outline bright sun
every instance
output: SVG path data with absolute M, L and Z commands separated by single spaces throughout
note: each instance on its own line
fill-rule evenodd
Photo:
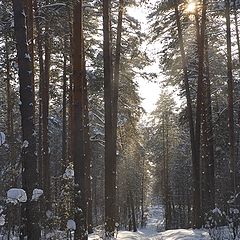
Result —
M 189 13 L 194 13 L 196 10 L 196 3 L 194 2 L 189 2 L 186 8 L 186 11 Z

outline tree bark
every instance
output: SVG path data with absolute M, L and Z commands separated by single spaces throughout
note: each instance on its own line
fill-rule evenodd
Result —
M 86 213 L 86 198 L 85 194 L 86 192 L 85 188 L 86 184 L 85 171 L 85 159 L 83 155 L 84 153 L 84 145 L 83 116 L 83 83 L 84 79 L 83 54 L 84 49 L 83 26 L 83 17 L 82 0 L 75 2 L 73 12 L 73 54 L 72 60 L 73 66 L 73 114 L 72 141 L 73 151 L 72 155 L 74 166 L 74 175 L 75 187 L 74 191 L 75 203 L 75 216 L 76 228 L 74 236 L 74 240 L 84 240 L 88 238 L 87 234 Z
M 39 117 L 38 122 L 38 162 L 39 180 L 40 185 L 43 189 L 43 182 L 42 184 L 43 178 L 43 172 L 42 153 L 42 91 L 44 79 L 44 67 L 43 52 L 42 33 L 42 32 L 39 21 L 39 13 L 38 9 L 37 0 L 34 0 L 34 5 L 35 15 L 37 16 L 36 21 L 36 25 L 37 37 L 36 42 L 37 40 L 37 48 L 39 63 L 39 101 L 38 105 L 39 109 L 38 108 L 39 114 L 38 112 Z
M 195 207 L 197 208 L 194 214 L 193 224 L 195 228 L 201 228 L 202 224 L 202 220 L 201 199 L 201 185 L 200 178 L 201 168 L 200 164 L 201 138 L 201 126 L 202 122 L 203 102 L 203 89 L 204 67 L 204 49 L 206 21 L 206 11 L 207 7 L 206 0 L 203 0 L 202 5 L 202 13 L 201 26 L 199 26 L 198 21 L 197 12 L 196 15 L 197 36 L 198 54 L 198 70 L 197 93 L 197 99 L 196 116 L 195 137 L 196 153 L 196 157 L 194 165 L 194 169 L 193 174 L 195 178 L 196 183 L 194 185 L 196 186 L 194 190 L 195 192 L 195 198 L 192 200 L 195 201 Z
M 186 94 L 187 103 L 188 117 L 191 145 L 192 159 L 192 163 L 193 191 L 193 219 L 192 224 L 193 222 L 193 227 L 196 227 L 198 219 L 200 207 L 200 179 L 198 171 L 199 171 L 198 167 L 199 163 L 197 163 L 196 149 L 195 138 L 195 133 L 193 115 L 192 107 L 192 103 L 188 78 L 187 62 L 185 54 L 183 38 L 179 12 L 178 7 L 178 1 L 176 0 L 175 3 L 175 13 L 178 32 L 178 36 L 180 45 L 181 56 L 182 60 L 182 65 L 184 77 L 184 82 Z
M 131 213 L 132 222 L 133 232 L 137 232 L 136 220 L 135 213 L 134 199 L 133 198 L 132 191 L 130 190 L 129 196 L 130 200 L 129 198 L 130 201 Z
M 203 202 L 204 214 L 211 210 L 215 208 L 215 172 L 214 149 L 214 137 L 213 132 L 212 115 L 212 111 L 211 88 L 210 76 L 209 65 L 208 41 L 207 35 L 205 38 L 205 70 L 206 76 L 204 80 L 204 95 L 203 118 L 203 135 L 204 143 L 201 145 L 205 148 L 204 161 L 205 166 L 202 171 L 205 176 L 203 196 Z M 205 203 L 204 201 L 205 198 Z
M 67 57 L 65 53 L 64 52 L 63 73 L 63 92 L 62 101 L 63 107 L 62 120 L 63 124 L 62 131 L 62 172 L 64 173 L 67 166 Z M 66 43 L 65 44 L 66 46 Z
M 112 69 L 112 53 L 111 44 L 110 9 L 110 0 L 103 0 L 103 29 L 104 41 L 103 45 L 104 59 L 104 98 L 105 120 L 105 232 L 106 238 L 110 238 L 114 236 L 116 215 L 116 161 L 114 161 L 114 156 L 113 129 L 113 124 L 112 117 L 113 119 L 112 110 L 112 84 L 113 80 Z
M 235 148 L 234 144 L 235 144 L 234 124 L 234 120 L 233 99 L 233 90 L 234 92 L 232 69 L 232 60 L 231 41 L 231 37 L 230 16 L 230 2 L 229 0 L 225 0 L 226 9 L 225 10 L 226 25 L 227 29 L 226 33 L 227 37 L 227 73 L 228 79 L 227 83 L 228 89 L 228 116 L 229 136 L 230 156 L 230 170 L 231 190 L 231 194 L 235 194 L 236 192 L 236 181 L 235 170 L 236 172 L 235 165 L 236 164 L 235 157 Z
M 115 59 L 114 66 L 114 70 L 113 87 L 112 85 L 113 91 L 112 101 L 113 127 L 113 133 L 114 151 L 114 160 L 112 161 L 116 161 L 117 140 L 117 132 L 118 112 L 118 101 L 119 89 L 120 69 L 121 49 L 121 42 L 123 15 L 124 4 L 124 0 L 119 0 L 119 7 L 118 20 L 117 33 L 116 46 Z
M 83 98 L 84 124 L 84 155 L 85 159 L 86 173 L 85 172 L 86 178 L 86 191 L 87 211 L 87 224 L 88 232 L 89 234 L 93 233 L 92 206 L 92 179 L 91 175 L 92 165 L 92 155 L 90 138 L 89 119 L 88 89 L 87 82 L 86 69 L 85 52 L 83 52 L 84 56 L 83 63 L 84 70 L 83 89 Z
M 17 50 L 17 55 L 19 71 L 20 93 L 21 106 L 20 104 L 22 135 L 23 143 L 21 154 L 22 170 L 22 188 L 26 191 L 28 199 L 26 203 L 23 204 L 22 213 L 22 226 L 20 239 L 28 238 L 26 239 L 36 240 L 40 239 L 39 210 L 38 205 L 36 201 L 31 201 L 33 191 L 38 185 L 37 163 L 36 148 L 36 139 L 34 121 L 34 107 L 33 109 L 34 98 L 32 84 L 32 68 L 31 59 L 27 45 L 26 23 L 23 0 L 13 0 L 14 22 Z
M 50 49 L 49 26 L 49 21 L 50 20 L 46 19 L 45 32 L 45 36 L 44 51 L 45 49 L 44 79 L 42 87 L 42 139 L 42 143 L 43 143 L 42 147 L 43 179 L 43 187 L 46 203 L 45 208 L 46 206 L 46 210 L 50 210 L 51 208 L 51 203 L 50 170 L 50 157 L 49 140 L 48 131 L 49 109 L 49 89 L 50 67 L 50 58 L 51 54 Z
M 240 68 L 240 41 L 239 34 L 238 21 L 238 17 L 236 4 L 236 0 L 232 1 L 234 2 L 234 19 L 235 25 L 236 37 L 237 41 L 238 53 L 238 62 Z
M 35 89 L 34 72 L 35 68 L 34 67 L 34 25 L 33 2 L 32 0 L 25 0 L 25 8 L 26 16 L 27 34 L 27 38 L 29 49 L 29 53 L 31 57 L 32 61 L 31 60 L 32 68 L 32 87 L 33 93 L 35 93 Z M 34 114 L 35 112 L 35 94 L 34 97 L 34 105 L 33 103 L 34 109 Z
M 11 76 L 10 72 L 11 70 L 10 66 L 9 51 L 9 45 L 8 38 L 6 35 L 5 46 L 6 65 L 6 75 L 7 79 L 6 80 L 6 87 L 7 105 L 7 136 L 9 144 L 9 159 L 12 164 L 15 164 L 16 160 L 15 159 L 14 148 L 13 144 L 14 140 L 13 131 L 14 131 L 13 126 L 13 106 L 11 98 L 11 84 L 10 79 L 11 81 Z

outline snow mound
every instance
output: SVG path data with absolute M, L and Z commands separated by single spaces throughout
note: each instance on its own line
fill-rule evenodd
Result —
M 127 231 L 120 231 L 117 237 L 117 240 L 168 240 L 210 240 L 209 234 L 204 230 L 196 230 L 188 229 L 190 230 L 183 229 L 169 230 L 161 233 L 157 233 L 150 230 L 144 229 L 143 229 L 135 233 Z M 89 239 L 93 240 L 95 239 L 93 238 Z M 99 238 L 94 238 L 97 239 Z
M 203 230 L 196 230 L 188 229 L 190 230 L 182 229 L 178 229 L 176 230 L 169 230 L 162 233 L 158 236 L 156 238 L 152 238 L 152 240 L 210 240 L 209 233 Z
M 74 170 L 72 168 L 68 167 L 67 167 L 64 174 L 63 173 L 63 178 L 66 179 L 70 179 L 74 178 Z
M 101 240 L 102 239 L 99 235 L 95 234 L 90 234 L 88 238 L 88 240 Z
M 41 189 L 37 189 L 37 188 L 33 190 L 32 197 L 31 201 L 38 201 L 38 199 L 41 198 L 39 197 L 43 195 L 43 190 Z
M 76 225 L 75 221 L 70 219 L 70 220 L 67 221 L 67 229 L 70 230 L 76 230 Z
M 16 204 L 20 202 L 25 202 L 27 201 L 27 197 L 26 192 L 22 189 L 16 188 L 12 188 L 7 191 L 7 202 L 10 203 Z

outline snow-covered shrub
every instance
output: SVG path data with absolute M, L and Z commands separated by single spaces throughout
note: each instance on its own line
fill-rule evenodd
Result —
M 41 189 L 37 189 L 37 188 L 33 190 L 32 197 L 31 201 L 38 201 L 39 199 L 43 194 L 43 190 Z
M 206 217 L 205 226 L 208 229 L 211 239 L 216 240 L 232 240 L 239 239 L 240 237 L 240 233 L 239 229 L 240 225 L 240 214 L 238 209 L 236 208 L 230 208 L 227 214 L 216 207 L 216 208 L 209 212 Z
M 239 229 L 240 225 L 240 216 L 239 209 L 235 208 L 230 208 L 229 211 L 227 218 L 229 231 L 232 238 L 230 239 L 238 239 L 240 237 L 240 233 Z
M 215 207 L 216 208 L 212 210 L 207 213 L 205 217 L 205 228 L 208 229 L 209 234 L 211 238 L 211 239 L 216 240 L 227 240 L 227 238 L 225 236 L 224 230 L 222 226 L 223 226 L 226 221 L 226 217 L 225 212 L 222 212 L 219 208 Z
M 10 203 L 16 204 L 19 203 L 26 202 L 27 200 L 27 196 L 26 192 L 22 189 L 18 188 L 12 188 L 7 191 L 7 202 Z

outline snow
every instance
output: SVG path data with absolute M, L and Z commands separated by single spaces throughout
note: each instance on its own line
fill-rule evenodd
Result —
M 239 214 L 239 210 L 234 208 L 230 208 L 230 213 L 237 214 Z
M 145 228 L 140 229 L 136 232 L 124 231 L 119 231 L 115 236 L 116 240 L 209 240 L 211 239 L 207 231 L 207 230 L 179 229 L 164 231 L 164 224 L 165 226 L 164 217 L 164 209 L 162 205 L 158 206 L 151 206 L 148 211 L 147 216 L 147 223 Z M 88 239 L 91 240 L 98 240 L 102 239 L 103 232 L 104 231 L 100 230 L 95 233 L 90 235 Z
M 64 3 L 52 3 L 54 4 L 50 4 L 43 6 L 43 8 L 48 7 L 64 7 L 67 5 Z
M 31 58 L 29 54 L 27 53 L 25 53 L 24 58 L 28 60 L 29 61 L 31 61 Z
M 4 144 L 6 139 L 6 137 L 4 133 L 2 132 L 0 132 L 0 146 Z
M 157 231 L 159 232 L 164 230 L 165 228 L 164 213 L 165 215 L 163 206 L 151 206 L 147 214 L 147 223 L 146 227 L 148 230 Z
M 53 217 L 53 212 L 49 210 L 47 210 L 46 213 L 47 218 L 50 219 Z
M 117 234 L 117 240 L 210 240 L 209 234 L 205 230 L 201 230 L 183 229 L 169 230 L 164 232 L 158 233 L 154 231 L 152 231 L 148 229 L 142 229 L 137 232 L 121 231 Z M 92 234 L 89 236 L 89 240 L 99 240 L 102 238 L 96 234 Z
M 20 202 L 25 202 L 27 201 L 27 197 L 26 192 L 22 189 L 16 188 L 12 188 L 7 191 L 7 202 L 10 203 L 16 204 Z
M 70 230 L 76 230 L 76 224 L 74 220 L 71 219 L 67 221 L 67 229 Z
M 222 215 L 222 213 L 220 209 L 216 207 L 216 208 L 211 211 L 216 214 L 217 213 L 220 215 Z
M 26 140 L 25 139 L 22 145 L 22 148 L 27 148 L 29 146 L 29 142 Z
M 66 179 L 70 179 L 74 178 L 74 171 L 71 167 L 67 167 L 64 174 L 63 173 L 63 178 Z
M 0 205 L 0 226 L 4 226 L 5 224 L 5 219 L 6 215 L 1 213 L 3 213 L 3 209 Z
M 43 196 L 43 190 L 41 189 L 37 189 L 37 188 L 33 190 L 32 197 L 31 201 L 38 201 L 38 199 L 39 199 L 42 194 Z
M 1 215 L 3 216 L 0 216 L 0 226 L 4 226 L 5 224 L 5 215 Z

